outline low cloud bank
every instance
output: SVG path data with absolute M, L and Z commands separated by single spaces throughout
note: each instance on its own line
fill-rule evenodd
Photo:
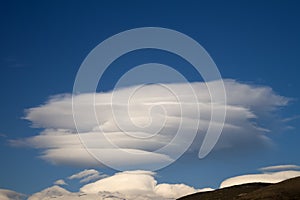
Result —
M 84 200 L 96 199 L 103 200 L 119 200 L 123 199 L 130 200 L 174 200 L 180 197 L 199 192 L 204 192 L 214 190 L 211 188 L 206 188 L 198 189 L 188 185 L 180 183 L 176 184 L 162 183 L 158 183 L 155 178 L 156 174 L 155 172 L 139 170 L 127 171 L 117 173 L 113 175 L 104 177 L 99 180 L 83 185 L 78 192 L 71 192 L 62 187 L 55 185 L 29 196 L 28 200 Z M 220 188 L 232 186 L 241 184 L 257 182 L 276 183 L 294 177 L 300 176 L 300 171 L 293 170 L 281 171 L 283 165 L 276 166 L 264 167 L 267 169 L 277 169 L 280 171 L 264 173 L 256 174 L 249 174 L 233 177 L 225 180 L 220 184 Z M 61 185 L 66 185 L 70 178 L 80 181 L 83 178 L 95 174 L 103 174 L 94 169 L 87 169 L 63 179 L 59 179 L 59 183 L 66 183 Z M 25 199 L 25 195 L 9 190 L 0 189 L 0 200 L 20 200 Z M 288 166 L 294 169 L 300 167 L 296 165 L 284 165 L 285 170 Z
M 138 200 L 169 200 L 179 198 L 179 197 L 198 192 L 212 190 L 211 188 L 197 189 L 187 185 L 183 184 L 166 184 L 168 183 L 157 184 L 154 172 L 138 170 L 139 171 L 128 171 L 117 173 L 111 176 L 106 177 L 92 183 L 87 184 L 80 188 L 80 192 L 70 192 L 63 188 L 56 185 L 45 189 L 40 192 L 36 193 L 29 197 L 29 200 L 37 200 L 60 199 L 64 200 L 79 199 L 85 200 L 92 199 L 108 199 L 115 200 L 119 199 Z M 89 170 L 85 170 L 71 176 L 67 179 L 79 178 L 85 177 L 83 175 L 89 174 L 96 171 L 91 169 Z
M 226 179 L 220 184 L 220 188 L 228 187 L 236 185 L 244 184 L 249 183 L 277 183 L 285 180 L 288 179 L 300 176 L 300 170 L 294 170 L 296 169 L 300 169 L 300 166 L 294 165 L 279 165 L 275 166 L 271 166 L 258 169 L 260 170 L 264 169 L 264 173 L 254 174 L 248 174 L 234 177 Z M 278 170 L 275 172 L 269 172 L 266 170 Z

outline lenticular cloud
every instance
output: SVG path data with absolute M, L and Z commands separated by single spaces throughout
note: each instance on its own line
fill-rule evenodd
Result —
M 237 149 L 242 150 L 254 144 L 256 148 L 268 145 L 272 143 L 268 136 L 272 127 L 260 126 L 261 122 L 271 122 L 275 119 L 274 114 L 278 108 L 287 105 L 288 99 L 278 95 L 269 87 L 252 85 L 240 83 L 234 80 L 224 80 L 227 97 L 227 104 L 217 98 L 213 107 L 207 85 L 214 85 L 219 81 L 204 82 L 167 84 L 163 87 L 156 85 L 136 86 L 120 89 L 105 93 L 81 94 L 76 95 L 73 100 L 77 102 L 76 113 L 76 127 L 74 122 L 72 108 L 72 96 L 68 94 L 59 95 L 50 97 L 48 101 L 41 105 L 27 110 L 24 119 L 29 120 L 33 127 L 44 129 L 39 135 L 31 137 L 9 141 L 14 146 L 27 146 L 43 150 L 39 157 L 54 164 L 63 164 L 89 166 L 99 165 L 98 161 L 86 151 L 86 147 L 93 153 L 107 157 L 112 165 L 133 169 L 145 169 L 151 165 L 168 163 L 174 161 L 177 149 L 190 142 L 188 138 L 189 134 L 196 130 L 196 139 L 187 151 L 196 155 L 209 126 L 223 126 L 222 134 L 213 151 L 222 153 L 222 149 Z M 173 143 L 170 152 L 156 151 L 171 143 L 180 128 L 185 134 Z M 221 121 L 211 121 L 211 112 L 217 114 L 226 108 L 226 117 L 224 125 Z M 133 158 L 128 158 L 121 155 L 110 145 L 103 141 L 103 137 L 116 148 L 138 155 Z M 87 103 L 91 97 L 95 99 L 93 107 L 94 119 L 90 119 L 91 106 Z M 185 91 L 190 87 L 195 91 L 195 95 Z M 198 116 L 197 108 L 199 108 L 200 116 Z

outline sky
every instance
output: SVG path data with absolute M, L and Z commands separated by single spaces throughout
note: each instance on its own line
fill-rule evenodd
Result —
M 111 36 L 130 29 L 144 27 L 161 27 L 175 30 L 188 35 L 204 47 L 216 64 L 225 83 L 228 100 L 228 124 L 214 150 L 202 160 L 197 155 L 200 145 L 197 141 L 191 146 L 190 151 L 168 166 L 155 172 L 156 182 L 174 184 L 181 183 L 197 188 L 219 188 L 220 184 L 227 178 L 246 174 L 257 173 L 259 168 L 281 165 L 300 165 L 299 150 L 299 115 L 300 81 L 298 77 L 300 64 L 299 57 L 300 48 L 299 3 L 295 1 L 188 1 L 85 1 L 35 1 L 23 2 L 1 2 L 0 10 L 1 38 L 0 58 L 1 74 L 1 101 L 0 150 L 1 156 L 0 187 L 28 194 L 40 191 L 52 185 L 55 181 L 87 169 L 93 168 L 102 173 L 112 177 L 118 171 L 94 163 L 83 153 L 78 153 L 73 159 L 69 159 L 70 152 L 64 151 L 67 145 L 79 145 L 74 135 L 67 135 L 62 140 L 52 135 L 63 135 L 73 131 L 74 127 L 68 117 L 71 113 L 69 105 L 76 74 L 87 55 L 100 43 Z M 113 62 L 105 73 L 101 84 L 97 88 L 97 99 L 103 103 L 107 103 L 106 98 L 122 75 L 137 65 L 148 63 L 160 63 L 171 66 L 185 76 L 201 94 L 204 112 L 207 104 L 207 92 L 203 84 L 203 80 L 185 60 L 173 54 L 159 50 L 147 49 L 128 53 Z M 135 100 L 145 102 L 153 95 L 165 101 L 170 100 L 165 92 L 149 84 Z M 170 85 L 180 96 L 186 85 L 169 80 L 165 75 L 153 72 L 154 76 Z M 154 139 L 141 147 L 139 143 L 130 143 L 134 148 L 152 150 L 158 142 Z M 108 107 L 100 107 L 99 119 L 107 122 L 109 114 Z M 84 124 L 83 128 L 93 141 L 94 124 Z M 128 144 L 116 136 L 115 142 L 127 149 Z M 68 189 L 74 191 L 81 187 L 80 183 L 69 184 Z M 166 135 L 171 134 L 174 122 L 170 120 L 169 129 L 164 130 Z M 127 87 L 122 90 L 117 90 L 116 94 L 127 94 L 131 87 Z M 145 166 L 144 162 L 131 163 L 136 168 Z M 133 111 L 139 111 L 146 107 L 133 107 Z M 85 109 L 80 107 L 80 113 L 85 114 Z M 185 119 L 191 118 L 192 113 L 188 113 Z M 112 126 L 107 126 L 108 132 L 113 130 Z M 231 129 L 230 125 L 236 125 L 237 129 Z M 141 82 L 148 77 L 140 76 Z M 113 157 L 117 164 L 120 158 Z M 148 178 L 154 174 L 146 172 Z M 154 110 L 153 115 L 161 113 Z M 85 97 L 79 95 L 78 100 Z M 190 130 L 187 125 L 184 130 Z M 136 112 L 139 117 L 142 113 Z M 170 111 L 175 111 L 169 106 Z

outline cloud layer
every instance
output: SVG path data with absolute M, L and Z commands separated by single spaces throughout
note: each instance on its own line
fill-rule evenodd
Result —
M 279 171 L 292 170 L 300 170 L 300 166 L 294 165 L 278 165 L 274 166 L 270 166 L 261 168 L 258 170 L 265 172 Z
M 97 170 L 93 169 L 87 169 L 85 170 L 80 172 L 69 177 L 67 178 L 71 180 L 74 179 L 80 179 L 79 183 L 86 183 L 92 181 L 98 180 L 107 176 L 106 174 L 100 174 Z
M 198 192 L 204 192 L 214 190 L 210 188 L 197 189 L 188 185 L 179 183 L 178 184 L 158 183 L 155 178 L 156 174 L 150 171 L 137 170 L 135 171 L 128 171 L 120 172 L 93 182 L 83 185 L 78 192 L 71 192 L 59 186 L 55 185 L 29 196 L 28 200 L 49 200 L 53 199 L 60 200 L 87 200 L 91 199 L 108 200 L 118 200 L 122 199 L 133 200 L 173 200 L 186 195 Z M 240 176 L 232 177 L 223 181 L 220 185 L 221 188 L 242 184 L 257 182 L 276 183 L 294 177 L 300 176 L 300 171 L 292 170 L 286 170 L 288 171 L 283 171 L 255 174 L 248 174 Z M 4 200 L 20 199 L 24 199 L 25 195 L 13 191 L 0 189 L 0 198 Z M 70 177 L 80 180 L 90 175 L 97 174 L 102 174 L 95 169 L 89 169 L 75 174 L 67 178 L 69 181 Z M 280 170 L 282 165 L 277 166 L 271 166 L 265 168 Z M 288 165 L 294 168 L 300 166 L 294 165 Z M 62 178 L 59 182 L 64 182 Z
M 271 166 L 258 169 L 260 170 L 264 169 L 264 172 L 259 174 L 250 174 L 233 177 L 225 180 L 220 184 L 220 188 L 228 187 L 247 183 L 256 183 L 260 182 L 265 183 L 277 183 L 285 180 L 288 179 L 300 176 L 300 171 L 295 169 L 300 169 L 300 166 L 294 165 L 279 165 L 275 166 Z M 272 172 L 267 172 L 269 171 L 274 171 Z
M 155 166 L 171 162 L 177 158 L 178 149 L 189 143 L 192 133 L 196 129 L 197 138 L 189 149 L 190 153 L 197 153 L 209 126 L 215 127 L 222 126 L 222 121 L 211 121 L 211 112 L 219 113 L 225 108 L 227 113 L 222 134 L 214 150 L 230 149 L 242 151 L 255 145 L 256 149 L 272 143 L 267 135 L 270 127 L 261 127 L 261 122 L 269 122 L 275 119 L 273 114 L 279 107 L 287 105 L 288 99 L 274 93 L 271 88 L 262 86 L 254 86 L 237 82 L 233 80 L 224 80 L 227 97 L 227 105 L 217 99 L 214 103 L 213 111 L 209 92 L 206 84 L 211 85 L 216 84 L 217 81 L 205 83 L 200 82 L 188 84 L 167 84 L 163 87 L 156 85 L 136 86 L 117 90 L 113 92 L 90 94 L 80 94 L 74 97 L 76 104 L 76 130 L 73 118 L 72 107 L 72 95 L 60 95 L 51 97 L 45 104 L 27 110 L 24 119 L 31 121 L 33 127 L 44 129 L 39 135 L 10 141 L 11 146 L 27 146 L 43 150 L 39 157 L 54 164 L 61 164 L 89 166 L 99 166 L 99 162 L 90 154 L 97 155 L 114 166 L 118 166 L 128 169 L 150 169 Z M 168 152 L 161 150 L 173 140 L 180 128 L 185 134 L 179 137 L 171 146 Z M 97 118 L 91 119 L 89 115 L 90 107 L 87 102 L 91 98 L 95 98 L 95 106 L 93 112 Z M 192 100 L 196 97 L 188 91 L 190 86 L 196 93 L 197 103 Z M 197 106 L 200 110 L 200 119 L 197 114 Z M 127 152 L 135 156 L 129 158 Z M 118 147 L 117 150 L 111 147 Z
M 29 197 L 29 200 L 64 199 L 62 200 L 84 199 L 82 200 L 93 199 L 109 199 L 116 200 L 120 199 L 137 200 L 170 200 L 174 199 L 190 194 L 197 192 L 211 190 L 210 188 L 202 189 L 196 189 L 187 185 L 183 184 L 169 184 L 165 183 L 161 184 L 157 184 L 154 172 L 137 170 L 139 171 L 129 171 L 117 173 L 111 176 L 102 179 L 95 182 L 84 185 L 80 190 L 80 192 L 70 192 L 65 189 L 58 186 L 53 186 L 45 189 L 40 192 L 36 193 Z M 85 170 L 69 177 L 80 178 L 92 171 L 94 172 L 97 170 Z

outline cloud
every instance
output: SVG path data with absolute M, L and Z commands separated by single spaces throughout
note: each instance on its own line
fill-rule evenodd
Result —
M 129 195 L 132 194 L 136 194 L 153 193 L 155 187 L 157 183 L 153 176 L 154 174 L 153 172 L 143 171 L 129 171 L 131 172 L 125 171 L 127 172 L 122 172 L 90 184 L 88 184 L 84 186 L 79 190 L 86 193 L 98 193 L 99 191 L 118 192 Z
M 258 170 L 265 172 L 272 171 L 276 171 L 291 170 L 300 170 L 300 166 L 296 165 L 277 165 L 275 166 L 270 166 L 261 168 Z
M 172 159 L 166 155 L 135 149 L 120 149 L 129 152 L 130 152 L 137 156 L 130 158 L 122 155 L 122 152 L 117 151 L 114 149 L 106 149 L 95 149 L 89 150 L 96 154 L 101 154 L 105 159 L 109 161 L 111 165 L 129 168 L 137 168 L 138 165 L 144 169 L 151 168 L 152 166 L 166 163 Z M 97 160 L 84 148 L 78 148 L 58 148 L 46 150 L 39 157 L 55 165 L 65 165 L 87 167 L 100 167 L 98 166 L 104 167 L 104 165 Z
M 97 170 L 93 169 L 87 169 L 85 170 L 80 172 L 73 175 L 67 178 L 71 180 L 74 179 L 80 179 L 80 183 L 86 183 L 91 181 L 98 180 L 107 176 L 106 174 L 100 174 Z
M 190 186 L 183 184 L 166 184 L 168 183 L 157 184 L 155 177 L 155 173 L 150 171 L 137 170 L 135 171 L 130 171 L 120 172 L 92 183 L 87 184 L 82 187 L 79 192 L 70 192 L 58 186 L 53 186 L 32 195 L 29 200 L 61 199 L 66 200 L 80 199 L 84 200 L 91 199 L 109 199 L 118 200 L 122 199 L 135 200 L 175 200 L 176 198 L 197 192 L 213 190 L 209 188 L 201 189 L 196 189 Z M 96 170 L 89 169 L 91 170 L 85 170 L 71 176 L 71 179 L 79 179 L 91 175 L 96 174 Z
M 0 199 L 3 200 L 22 200 L 26 198 L 26 195 L 19 193 L 16 192 L 11 190 L 4 189 L 0 189 Z
M 69 185 L 62 179 L 60 179 L 56 181 L 53 183 L 56 185 Z
M 175 199 L 186 195 L 195 193 L 196 192 L 205 192 L 214 190 L 211 188 L 196 189 L 190 186 L 188 186 L 184 184 L 168 184 L 162 183 L 164 184 L 158 184 L 155 189 L 155 193 L 165 198 L 173 198 Z
M 264 183 L 277 183 L 283 181 L 287 179 L 293 178 L 299 176 L 300 176 L 300 171 L 290 170 L 286 171 L 281 171 L 277 172 L 258 174 L 250 174 L 233 177 L 225 180 L 220 184 L 220 188 L 228 187 L 241 184 L 261 182 Z M 274 167 L 269 167 L 272 168 Z
M 213 191 L 213 188 L 206 188 L 198 189 L 188 185 L 180 183 L 175 184 L 163 183 L 158 183 L 155 178 L 156 174 L 155 172 L 140 170 L 133 171 L 128 171 L 120 172 L 110 176 L 108 176 L 94 182 L 83 185 L 78 192 L 71 192 L 63 188 L 56 185 L 45 189 L 30 196 L 27 200 L 49 200 L 53 199 L 60 200 L 75 200 L 79 199 L 82 200 L 97 199 L 102 200 L 106 199 L 117 200 L 123 199 L 132 200 L 174 200 L 187 195 L 199 192 Z M 241 184 L 257 182 L 275 183 L 295 177 L 300 176 L 300 171 L 290 170 L 288 171 L 282 171 L 269 173 L 255 174 L 249 174 L 233 177 L 225 180 L 220 184 L 220 188 L 228 187 Z M 97 170 L 89 169 L 75 174 L 71 176 L 71 179 L 81 179 L 99 173 Z M 12 191 L 0 190 L 0 197 L 10 194 L 15 195 L 19 194 Z M 295 166 L 294 164 L 289 166 Z
M 80 191 L 85 193 L 89 193 L 96 194 L 100 192 L 106 191 L 114 193 L 118 192 L 124 195 L 128 198 L 128 197 L 134 199 L 140 196 L 145 196 L 153 198 L 170 199 L 174 199 L 190 194 L 198 192 L 209 191 L 213 190 L 211 188 L 197 189 L 187 185 L 183 184 L 168 184 L 166 183 L 158 184 L 154 177 L 156 173 L 149 171 L 138 170 L 136 171 L 128 171 L 117 173 L 114 175 L 86 185 L 81 188 Z
M 38 200 L 55 199 L 62 199 L 66 200 L 71 199 L 67 197 L 71 194 L 73 194 L 72 193 L 63 188 L 60 187 L 56 185 L 51 187 L 50 187 L 43 190 L 32 195 L 27 199 L 30 200 Z
M 214 81 L 206 83 L 199 82 L 191 83 L 191 87 L 196 91 L 197 102 L 192 101 L 195 97 L 188 90 L 190 86 L 182 83 L 172 84 L 167 84 L 163 87 L 156 85 L 136 86 L 118 89 L 113 92 L 90 94 L 79 94 L 74 97 L 76 104 L 76 119 L 77 131 L 75 127 L 72 110 L 72 96 L 67 94 L 54 96 L 42 105 L 27 110 L 24 119 L 31 121 L 33 127 L 44 129 L 39 135 L 9 141 L 12 146 L 20 147 L 27 146 L 42 150 L 40 158 L 54 164 L 80 165 L 88 167 L 106 164 L 98 161 L 92 154 L 114 166 L 130 170 L 137 169 L 144 169 L 148 170 L 152 167 L 169 163 L 177 159 L 177 155 L 184 145 L 189 143 L 191 135 L 196 128 L 197 138 L 187 151 L 191 153 L 197 153 L 209 126 L 214 127 L 223 126 L 220 120 L 211 121 L 211 113 L 219 113 L 226 108 L 226 119 L 222 134 L 214 150 L 221 153 L 223 149 L 230 149 L 241 152 L 245 149 L 253 149 L 254 144 L 257 149 L 272 145 L 272 141 L 268 136 L 272 126 L 265 127 L 260 124 L 276 124 L 275 112 L 281 107 L 287 105 L 289 99 L 278 95 L 269 87 L 251 85 L 237 82 L 233 80 L 224 80 L 227 96 L 227 105 L 222 102 L 222 98 L 217 98 L 212 109 L 210 95 L 206 84 L 213 85 L 219 81 Z M 170 151 L 166 152 L 160 149 L 171 143 L 180 127 L 185 134 L 177 139 L 171 146 Z M 95 107 L 91 110 L 88 100 L 95 97 Z M 198 105 L 200 109 L 200 117 L 196 114 Z M 129 157 L 126 151 L 138 156 Z M 116 145 L 120 149 L 113 149 Z M 92 111 L 93 117 L 88 114 Z
M 0 133 L 0 137 L 6 138 L 8 136 L 6 134 Z

